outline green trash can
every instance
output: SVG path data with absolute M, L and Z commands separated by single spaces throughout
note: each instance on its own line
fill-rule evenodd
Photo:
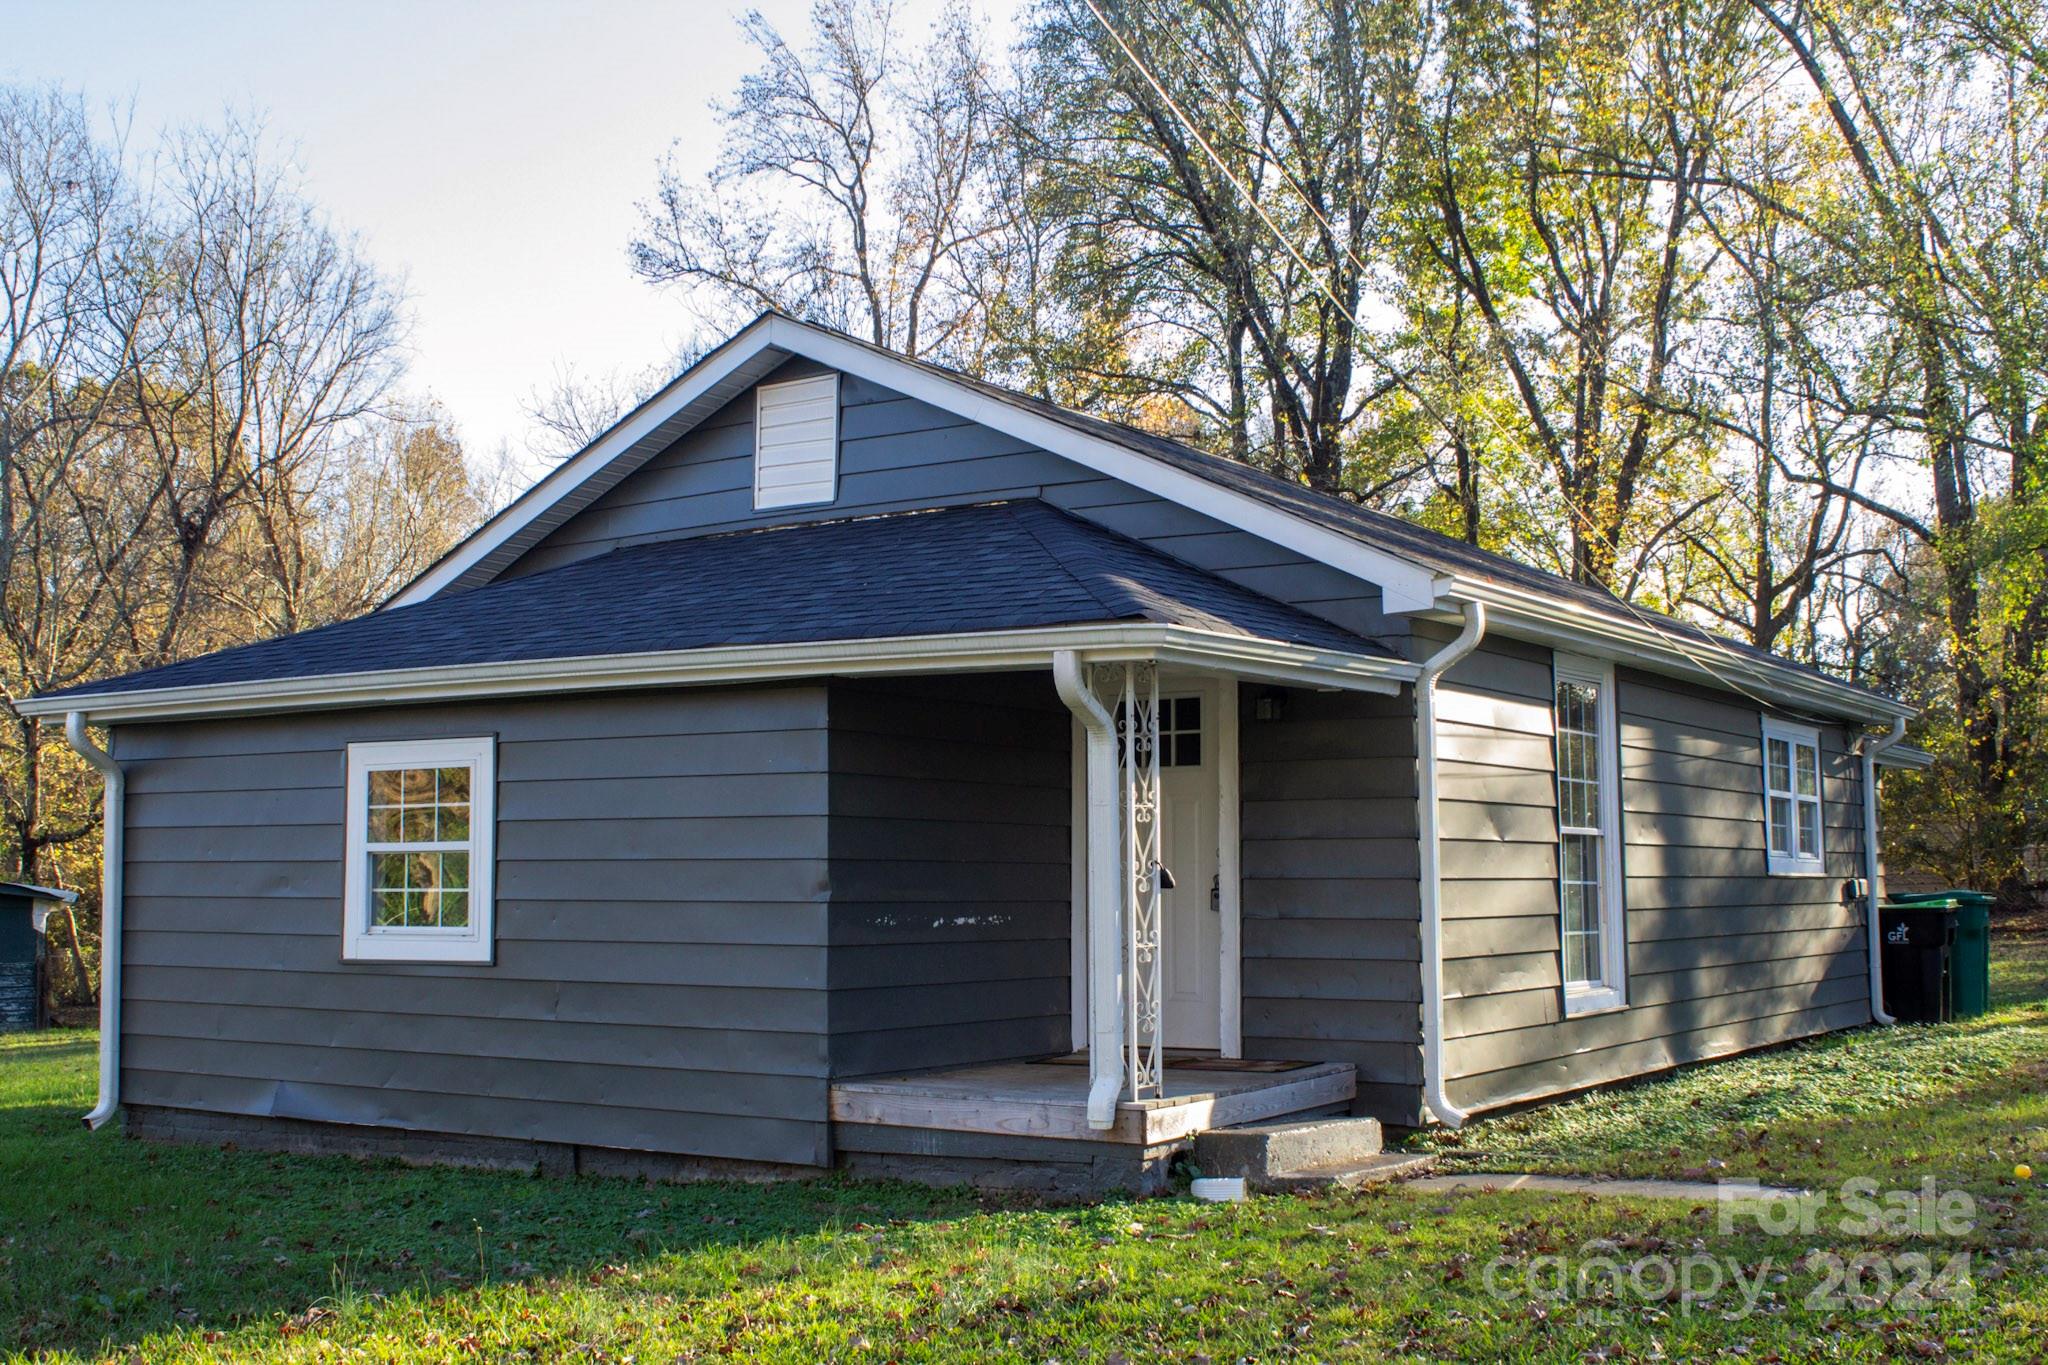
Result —
M 1955 925 L 1949 981 L 1951 1017 L 1962 1018 L 1983 1015 L 1989 1008 L 1989 916 L 1995 897 L 1983 892 L 1959 889 L 1935 893 L 1895 895 L 1886 904 L 1924 909 L 1946 909 L 1952 913 Z

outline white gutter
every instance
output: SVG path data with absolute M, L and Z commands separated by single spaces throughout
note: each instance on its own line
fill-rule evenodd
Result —
M 1068 626 L 1007 631 L 758 645 L 471 664 L 25 699 L 15 705 L 23 715 L 46 716 L 84 709 L 94 723 L 178 718 L 640 687 L 712 685 L 814 676 L 1047 668 L 1058 650 L 1084 652 L 1092 662 L 1147 660 L 1222 669 L 1247 677 L 1295 685 L 1392 694 L 1415 676 L 1415 665 L 1402 661 L 1181 626 L 1145 623 Z
M 1863 835 L 1865 866 L 1865 897 L 1870 1008 L 1874 1022 L 1885 1025 L 1897 1022 L 1883 1007 L 1880 910 L 1881 896 L 1881 862 L 1878 843 L 1879 828 L 1877 759 L 1879 754 L 1900 742 L 1906 727 L 1905 718 L 1895 720 L 1888 735 L 1881 739 L 1867 736 L 1856 745 L 1860 757 L 1863 803 Z
M 98 1103 L 83 1119 L 88 1129 L 97 1129 L 113 1117 L 119 1106 L 119 1059 L 121 1008 L 122 919 L 124 874 L 125 774 L 111 755 L 94 744 L 87 733 L 85 713 L 73 711 L 66 716 L 65 735 L 71 747 L 104 776 L 103 832 L 103 874 L 101 900 L 100 1069 Z
M 1425 1103 L 1436 1118 L 1450 1128 L 1460 1128 L 1468 1115 L 1449 1100 L 1445 1084 L 1443 1053 L 1443 981 L 1440 834 L 1435 701 L 1438 677 L 1477 647 L 1486 630 L 1487 608 L 1480 602 L 1467 602 L 1464 611 L 1464 623 L 1459 635 L 1423 663 L 1415 685 L 1416 707 L 1421 922 L 1423 1051 Z
M 1916 713 L 1911 706 L 1849 684 L 1804 672 L 1793 665 L 1751 656 L 1731 647 L 1680 634 L 1677 630 L 1604 613 L 1567 599 L 1460 574 L 1450 585 L 1452 598 L 1487 605 L 1497 633 L 1523 633 L 1548 644 L 1726 688 L 1752 689 L 1778 703 L 1816 710 L 1822 714 L 1884 724 Z
M 1124 1073 L 1120 977 L 1122 888 L 1115 718 L 1088 686 L 1077 654 L 1061 650 L 1053 657 L 1052 672 L 1058 694 L 1083 724 L 1085 736 L 1087 815 L 1087 871 L 1086 914 L 1089 942 L 1089 1089 L 1086 1114 L 1091 1128 L 1105 1130 L 1113 1126 Z

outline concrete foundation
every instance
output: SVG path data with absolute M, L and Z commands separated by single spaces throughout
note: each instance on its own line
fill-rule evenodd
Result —
M 410 1165 L 468 1167 L 553 1176 L 589 1175 L 680 1182 L 703 1180 L 767 1181 L 816 1178 L 825 1174 L 824 1168 L 437 1132 L 426 1132 L 255 1115 L 238 1115 L 130 1104 L 123 1109 L 126 1135 L 144 1141 L 301 1154 L 391 1159 Z
M 821 1167 L 713 1158 L 439 1132 L 425 1132 L 254 1115 L 238 1115 L 131 1104 L 123 1109 L 126 1135 L 143 1141 L 264 1151 L 395 1160 L 409 1165 L 465 1167 L 564 1177 L 582 1175 L 684 1182 L 704 1180 L 771 1181 L 818 1178 L 829 1173 Z M 838 1132 L 837 1168 L 857 1177 L 1030 1194 L 1044 1199 L 1080 1201 L 1118 1195 L 1157 1195 L 1169 1189 L 1172 1162 L 1191 1145 L 1185 1141 L 1152 1146 L 996 1136 L 871 1125 L 843 1125 Z
M 1192 1145 L 1186 1140 L 1149 1146 L 1095 1141 L 1021 1137 L 871 1124 L 841 1124 L 834 1130 L 839 1168 L 861 1176 L 936 1185 L 966 1185 L 982 1189 L 1028 1193 L 1047 1199 L 1080 1201 L 1120 1195 L 1156 1196 L 1169 1190 L 1173 1161 Z

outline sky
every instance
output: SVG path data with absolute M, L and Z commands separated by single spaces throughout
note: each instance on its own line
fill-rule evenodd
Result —
M 410 390 L 437 398 L 452 413 L 471 452 L 526 451 L 525 401 L 567 365 L 590 377 L 668 362 L 691 329 L 680 302 L 631 276 L 625 250 L 637 224 L 635 204 L 653 193 L 658 162 L 674 142 L 682 165 L 700 173 L 714 161 L 719 133 L 710 105 L 755 65 L 737 30 L 736 15 L 757 7 L 793 41 L 806 30 L 810 0 L 407 0 L 181 0 L 0 0 L 0 81 L 60 84 L 132 117 L 131 144 L 146 148 L 161 128 L 216 119 L 227 107 L 260 113 L 336 226 L 360 234 L 372 259 L 407 285 L 413 318 Z M 920 31 L 937 4 L 911 0 L 902 7 L 909 34 Z

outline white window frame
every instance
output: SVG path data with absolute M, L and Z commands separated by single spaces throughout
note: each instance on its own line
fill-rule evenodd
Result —
M 1761 783 L 1763 795 L 1763 827 L 1768 874 L 1775 876 L 1817 877 L 1825 874 L 1825 821 L 1824 772 L 1819 730 L 1816 726 L 1794 723 L 1766 715 L 1762 717 Z M 1796 851 L 1781 853 L 1774 848 L 1771 804 L 1777 796 L 1793 801 L 1790 835 Z M 1803 802 L 1814 805 L 1815 848 L 1810 855 L 1796 852 L 1798 805 Z M 1772 787 L 1770 745 L 1775 740 L 1788 745 L 1788 770 L 1793 773 L 1791 790 Z M 1809 746 L 1813 753 L 1814 795 L 1809 797 L 1798 794 L 1796 770 L 1798 746 Z
M 828 505 L 837 501 L 840 449 L 840 401 L 839 376 L 836 372 L 756 385 L 755 394 L 753 489 L 753 504 L 756 511 Z M 824 400 L 829 404 L 832 422 L 831 447 L 831 472 L 824 497 L 802 497 L 763 488 L 762 438 L 764 426 L 760 416 L 763 396 L 779 391 L 799 388 L 824 389 Z
M 1559 653 L 1553 655 L 1553 684 L 1550 711 L 1553 733 L 1553 797 L 1557 819 L 1559 963 L 1565 1014 L 1573 1016 L 1626 1008 L 1625 891 L 1622 861 L 1623 830 L 1621 820 L 1618 715 L 1615 698 L 1615 669 L 1612 661 Z M 1562 682 L 1576 682 L 1596 687 L 1596 721 L 1600 728 L 1597 755 L 1601 830 L 1563 826 L 1563 804 L 1558 794 L 1557 715 L 1556 689 Z M 1567 833 L 1592 833 L 1600 838 L 1599 874 L 1601 979 L 1576 983 L 1563 979 L 1568 958 L 1565 948 L 1565 866 L 1562 841 Z
M 343 926 L 344 961 L 439 963 L 491 963 L 494 951 L 495 741 L 486 737 L 353 743 L 347 749 Z M 372 927 L 369 899 L 371 850 L 368 841 L 369 773 L 398 768 L 442 768 L 462 766 L 471 768 L 469 840 L 448 842 L 447 849 L 465 849 L 470 855 L 469 924 L 461 929 L 414 926 Z

